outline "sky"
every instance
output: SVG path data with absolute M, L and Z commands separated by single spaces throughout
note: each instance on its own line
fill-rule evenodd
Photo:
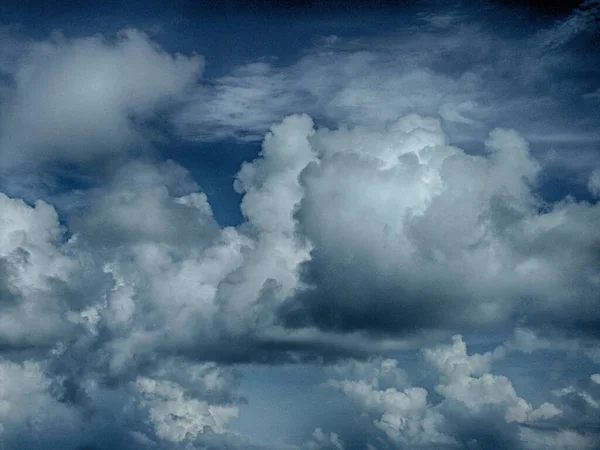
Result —
M 199 450 L 600 449 L 600 4 L 597 0 L 575 1 L 266 1 L 55 1 L 0 2 L 0 450 Z

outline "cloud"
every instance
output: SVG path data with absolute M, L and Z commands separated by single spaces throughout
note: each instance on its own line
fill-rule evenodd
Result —
M 220 231 L 213 217 L 212 211 L 205 194 L 199 192 L 199 187 L 191 180 L 186 170 L 171 161 L 157 167 L 140 162 L 133 162 L 122 167 L 116 172 L 109 187 L 90 193 L 86 200 L 90 207 L 80 216 L 75 216 L 70 228 L 90 242 L 111 246 L 139 242 L 157 242 L 176 243 L 182 240 L 192 240 L 199 243 L 209 242 L 218 235 Z M 176 195 L 184 192 L 188 195 Z
M 308 115 L 292 115 L 271 129 L 256 160 L 242 165 L 234 186 L 243 196 L 241 209 L 246 221 L 238 227 L 218 227 L 206 197 L 184 168 L 174 163 L 129 162 L 116 171 L 106 185 L 83 192 L 79 208 L 63 230 L 53 207 L 41 201 L 33 206 L 5 196 L 0 199 L 5 212 L 0 237 L 3 267 L 1 286 L 9 294 L 2 327 L 3 345 L 19 365 L 25 359 L 43 372 L 48 388 L 38 394 L 55 400 L 70 414 L 94 417 L 84 438 L 93 443 L 103 426 L 117 426 L 119 440 L 138 443 L 217 442 L 233 438 L 227 430 L 243 400 L 236 395 L 236 376 L 217 364 L 335 359 L 413 347 L 457 327 L 511 326 L 516 316 L 534 331 L 540 323 L 594 338 L 597 291 L 594 258 L 598 205 L 570 200 L 545 206 L 531 189 L 541 168 L 529 153 L 526 141 L 514 131 L 498 129 L 490 133 L 485 156 L 472 156 L 449 144 L 438 120 L 412 114 L 384 128 L 316 128 Z M 507 445 L 518 439 L 521 424 L 538 423 L 558 413 L 550 403 L 536 408 L 517 395 L 509 378 L 490 373 L 490 363 L 503 356 L 502 351 L 468 356 L 463 342 L 457 337 L 453 344 L 425 352 L 426 358 L 443 376 L 433 390 L 409 385 L 394 359 L 340 365 L 334 385 L 374 414 L 375 428 L 368 433 L 410 446 L 434 441 L 444 445 L 505 436 Z M 117 411 L 126 411 L 127 424 L 105 423 Z M 466 427 L 474 414 L 487 424 L 475 429 Z M 98 399 L 119 393 L 121 401 L 108 405 Z M 442 406 L 430 403 L 431 391 L 445 399 Z M 502 417 L 501 428 L 482 433 L 498 417 Z M 458 412 L 456 421 L 448 422 L 446 407 Z
M 230 73 L 201 86 L 190 103 L 173 116 L 173 122 L 181 135 L 194 140 L 260 140 L 271 124 L 290 114 L 302 112 L 309 114 L 321 125 L 388 125 L 407 113 L 441 116 L 453 143 L 469 144 L 469 152 L 479 152 L 477 142 L 493 127 L 515 128 L 524 134 L 539 155 L 546 155 L 549 146 L 556 149 L 560 160 L 546 162 L 554 167 L 577 169 L 577 163 L 585 159 L 597 164 L 598 122 L 592 118 L 595 106 L 583 97 L 598 88 L 596 75 L 589 75 L 593 63 L 584 61 L 596 54 L 592 44 L 595 31 L 593 10 L 576 10 L 568 17 L 541 30 L 522 19 L 521 33 L 497 24 L 507 19 L 508 9 L 491 7 L 483 11 L 464 4 L 438 10 L 434 15 L 425 13 L 405 18 L 403 26 L 385 39 L 368 36 L 357 38 L 335 35 L 324 38 L 295 61 L 287 63 L 265 58 L 240 65 Z M 509 20 L 517 21 L 514 13 Z
M 298 234 L 311 243 L 310 258 L 300 265 L 302 287 L 281 309 L 283 321 L 293 328 L 314 325 L 324 330 L 343 331 L 367 330 L 400 335 L 423 329 L 474 327 L 504 323 L 519 315 L 534 326 L 549 320 L 559 327 L 593 333 L 596 316 L 592 308 L 598 292 L 595 264 L 597 233 L 591 228 L 599 213 L 598 205 L 565 200 L 553 205 L 544 205 L 533 190 L 540 167 L 530 155 L 526 141 L 513 131 L 498 129 L 489 134 L 486 156 L 472 156 L 450 145 L 438 121 L 410 114 L 382 131 L 362 127 L 318 130 L 305 134 L 317 157 L 299 175 L 304 194 L 294 211 Z
M 537 334 L 532 330 L 524 328 L 515 329 L 513 338 L 506 343 L 507 348 L 513 350 L 517 350 L 529 355 L 540 350 L 563 351 L 567 352 L 573 355 L 583 354 L 592 361 L 596 363 L 600 363 L 600 352 L 595 339 L 569 338 L 561 335 L 554 330 L 550 331 L 542 329 Z
M 3 347 L 51 346 L 53 341 L 64 335 L 70 327 L 63 314 L 66 304 L 61 292 L 70 283 L 77 264 L 73 258 L 61 249 L 62 231 L 58 222 L 58 217 L 53 207 L 41 201 L 37 202 L 33 207 L 26 204 L 21 200 L 10 198 L 0 193 L 0 207 L 3 212 L 0 224 L 0 288 L 3 312 L 0 322 L 0 342 Z
M 309 450 L 316 450 L 320 449 L 331 448 L 337 450 L 344 450 L 345 448 L 339 437 L 336 433 L 331 432 L 327 434 L 320 428 L 316 428 L 313 433 L 313 439 L 307 443 L 306 448 Z
M 504 356 L 504 351 L 502 347 L 496 348 L 493 352 L 484 354 L 467 355 L 466 346 L 460 335 L 454 335 L 452 346 L 441 346 L 435 349 L 426 350 L 424 354 L 426 360 L 437 368 L 446 377 L 445 381 L 436 386 L 436 391 L 444 397 L 448 403 L 456 403 L 466 408 L 469 413 L 474 414 L 480 413 L 484 408 L 498 408 L 504 415 L 506 422 L 533 422 L 550 418 L 560 414 L 560 410 L 550 403 L 544 403 L 539 408 L 533 409 L 531 405 L 516 394 L 511 382 L 507 377 L 490 374 L 490 362 Z
M 69 39 L 56 32 L 49 40 L 30 43 L 10 69 L 10 89 L 3 96 L 3 111 L 0 118 L 2 164 L 6 166 L 21 162 L 53 161 L 57 159 L 84 161 L 105 155 L 129 151 L 152 141 L 151 129 L 144 125 L 160 110 L 182 99 L 187 90 L 194 85 L 203 68 L 203 59 L 199 56 L 172 55 L 163 50 L 144 33 L 134 29 L 126 29 L 119 32 L 113 41 L 101 35 Z
M 599 376 L 595 373 L 575 386 L 570 386 L 544 396 L 550 400 L 536 407 L 517 394 L 510 378 L 492 373 L 492 363 L 504 358 L 504 348 L 500 346 L 490 352 L 469 354 L 461 335 L 455 335 L 450 345 L 444 344 L 424 349 L 422 353 L 425 362 L 437 369 L 438 379 L 433 389 L 405 384 L 379 386 L 377 377 L 373 378 L 341 369 L 327 385 L 340 391 L 353 403 L 362 407 L 357 414 L 365 414 L 370 418 L 372 429 L 381 431 L 379 435 L 365 434 L 356 443 L 358 448 L 456 448 L 483 449 L 509 446 L 513 448 L 532 449 L 546 448 L 551 442 L 560 443 L 560 448 L 597 448 L 598 430 L 593 426 L 598 406 L 596 389 Z M 374 371 L 386 372 L 400 360 L 375 360 L 370 363 Z M 338 435 L 342 442 L 346 435 L 346 429 Z M 355 420 L 346 416 L 345 420 Z
M 198 362 L 177 356 L 207 337 L 218 343 L 220 331 L 212 322 L 217 313 L 216 292 L 218 285 L 243 259 L 237 244 L 244 239 L 234 230 L 221 230 L 215 223 L 205 197 L 184 169 L 172 162 L 156 165 L 134 161 L 117 172 L 108 186 L 88 192 L 80 216 L 74 217 L 67 236 L 53 207 L 41 201 L 32 206 L 1 194 L 0 240 L 2 308 L 0 334 L 3 356 L 0 365 L 2 384 L 0 403 L 8 408 L 0 416 L 2 446 L 34 448 L 80 448 L 81 444 L 97 448 L 173 448 L 227 433 L 243 399 L 236 395 L 237 374 L 214 363 Z
M 590 192 L 593 196 L 597 198 L 600 197 L 600 169 L 595 169 L 591 174 L 588 183 L 588 188 Z
M 59 376 L 49 373 L 47 363 L 30 361 L 17 363 L 2 359 L 0 363 L 0 375 L 3 381 L 0 397 L 2 408 L 0 412 L 0 442 L 7 448 L 23 447 L 30 448 L 130 448 L 134 449 L 155 448 L 175 449 L 202 439 L 206 435 L 223 434 L 227 425 L 237 414 L 237 405 L 219 400 L 213 395 L 219 391 L 224 392 L 232 388 L 224 370 L 209 364 L 191 365 L 172 359 L 169 366 L 175 371 L 180 369 L 179 382 L 165 378 L 166 374 L 159 371 L 147 377 L 140 377 L 133 383 L 110 387 L 102 384 L 98 378 L 82 377 L 77 380 L 81 393 L 87 400 L 87 404 L 74 403 L 69 391 L 69 383 Z M 187 380 L 185 387 L 180 384 L 181 380 Z M 215 385 L 215 380 L 220 380 L 221 386 Z
M 491 369 L 511 351 L 563 350 L 598 360 L 600 216 L 598 169 L 585 174 L 589 193 L 584 201 L 569 196 L 550 203 L 540 198 L 539 183 L 550 158 L 539 145 L 594 145 L 596 120 L 585 117 L 597 88 L 571 46 L 585 37 L 588 24 L 572 18 L 544 32 L 518 37 L 498 28 L 461 25 L 465 15 L 445 14 L 416 17 L 399 38 L 387 43 L 331 37 L 288 66 L 265 59 L 242 65 L 226 76 L 197 85 L 204 65 L 201 57 L 168 53 L 142 32 L 127 28 L 112 39 L 101 36 L 69 39 L 59 34 L 33 43 L 0 29 L 0 151 L 7 187 L 52 166 L 62 173 L 86 162 L 92 173 L 104 158 L 102 177 L 63 196 L 68 215 L 56 203 L 0 196 L 0 447 L 12 448 L 102 449 L 107 448 L 287 448 L 291 449 L 484 448 L 593 448 L 598 445 L 598 374 L 576 381 L 538 402 L 526 400 L 515 377 Z M 328 385 L 352 401 L 339 428 L 298 417 L 307 434 L 298 442 L 263 445 L 235 432 L 236 417 L 244 412 L 238 365 L 308 362 L 330 364 Z M 178 137 L 199 141 L 264 139 L 257 159 L 242 164 L 233 187 L 241 197 L 242 224 L 222 228 L 215 220 L 209 198 L 187 170 L 174 161 L 158 162 L 136 151 L 156 141 L 158 130 L 174 125 Z M 469 354 L 460 334 L 448 345 L 435 345 L 456 332 L 511 329 L 518 326 L 511 341 L 487 352 Z M 413 386 L 404 360 L 390 353 L 425 348 L 421 354 L 429 372 Z M 577 83 L 567 83 L 564 66 L 575 72 Z M 530 123 L 523 134 L 506 127 Z M 540 65 L 525 64 L 542 55 Z
M 156 430 L 156 435 L 160 438 L 175 442 L 180 442 L 189 438 L 193 439 L 207 427 L 219 434 L 224 433 L 224 426 L 238 415 L 238 408 L 234 406 L 211 405 L 204 401 L 186 398 L 180 386 L 175 383 L 167 381 L 158 381 L 142 377 L 137 380 L 136 385 L 142 396 L 142 404 L 149 409 L 150 420 Z

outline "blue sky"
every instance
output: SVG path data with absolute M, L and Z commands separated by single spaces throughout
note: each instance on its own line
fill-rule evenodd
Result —
M 27 2 L 0 5 L 0 449 L 174 449 L 372 450 L 397 449 L 600 449 L 600 114 L 600 6 L 599 2 L 418 1 L 396 2 L 192 2 Z

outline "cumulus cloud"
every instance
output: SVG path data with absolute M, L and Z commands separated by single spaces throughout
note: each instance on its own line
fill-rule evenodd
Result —
M 220 370 L 202 375 L 204 362 L 267 361 L 331 358 L 410 347 L 454 328 L 507 324 L 517 315 L 533 329 L 541 322 L 592 336 L 597 314 L 598 272 L 594 264 L 598 205 L 569 200 L 545 207 L 531 189 L 541 167 L 530 155 L 526 141 L 514 131 L 498 129 L 491 133 L 483 156 L 472 156 L 449 144 L 438 120 L 412 114 L 384 128 L 317 128 L 307 115 L 289 116 L 266 136 L 260 157 L 242 166 L 236 180 L 245 222 L 237 227 L 218 227 L 205 193 L 177 163 L 129 162 L 116 171 L 107 185 L 84 192 L 81 208 L 70 218 L 66 234 L 53 207 L 40 201 L 35 206 L 4 196 L 2 200 L 2 290 L 8 293 L 1 330 L 4 346 L 14 352 L 29 345 L 44 362 L 44 372 L 60 404 L 84 414 L 108 414 L 109 406 L 97 407 L 99 395 L 121 389 L 131 408 L 122 403 L 112 409 L 135 411 L 128 426 L 120 425 L 122 439 L 149 442 L 186 442 L 216 438 L 238 414 L 235 378 Z M 434 392 L 444 398 L 443 406 L 432 406 L 428 389 L 409 386 L 393 359 L 339 366 L 338 373 L 352 378 L 331 383 L 377 415 L 373 426 L 391 440 L 409 446 L 435 442 L 446 446 L 474 438 L 482 428 L 460 434 L 446 420 L 450 406 L 467 423 L 470 416 L 501 417 L 506 429 L 496 431 L 513 443 L 521 424 L 541 422 L 559 413 L 550 403 L 535 407 L 517 395 L 509 379 L 490 373 L 490 363 L 503 356 L 502 350 L 468 357 L 464 343 L 457 337 L 452 346 L 426 351 L 426 359 L 444 375 Z M 190 380 L 205 384 L 200 390 Z M 161 370 L 172 363 L 175 370 Z
M 215 393 L 226 391 L 232 387 L 224 370 L 209 364 L 191 365 L 174 360 L 170 361 L 171 367 L 183 371 L 178 376 L 165 379 L 166 374 L 159 371 L 147 377 L 140 377 L 134 382 L 117 387 L 104 385 L 96 378 L 78 378 L 80 396 L 88 402 L 74 401 L 73 387 L 65 378 L 49 372 L 48 362 L 27 361 L 18 363 L 3 359 L 0 363 L 0 376 L 3 382 L 0 397 L 2 408 L 0 412 L 0 442 L 4 448 L 130 448 L 134 449 L 155 448 L 175 449 L 200 439 L 205 435 L 223 434 L 227 425 L 237 414 L 237 405 L 216 398 Z M 215 386 L 216 377 L 221 377 L 222 386 Z
M 300 265 L 304 287 L 282 307 L 282 316 L 289 326 L 315 325 L 328 330 L 375 330 L 400 334 L 424 328 L 475 326 L 508 321 L 517 313 L 533 325 L 547 320 L 594 333 L 598 273 L 595 265 L 597 234 L 591 225 L 598 220 L 599 206 L 567 199 L 554 205 L 544 205 L 533 190 L 540 166 L 531 156 L 526 141 L 513 131 L 498 129 L 493 131 L 486 143 L 487 155 L 471 156 L 451 145 L 437 120 L 409 114 L 384 130 L 373 130 L 362 127 L 335 130 L 321 129 L 305 134 L 319 160 L 307 165 L 300 175 L 303 196 L 295 211 L 298 233 L 312 244 L 310 259 Z
M 508 378 L 490 373 L 490 363 L 495 359 L 502 358 L 504 351 L 502 347 L 498 347 L 492 353 L 468 355 L 465 344 L 460 335 L 455 335 L 451 346 L 442 346 L 435 349 L 426 350 L 424 354 L 426 360 L 438 369 L 445 376 L 445 380 L 440 384 L 436 386 L 436 391 L 442 395 L 448 403 L 460 404 L 471 414 L 478 414 L 485 408 L 496 408 L 503 413 L 506 422 L 533 422 L 553 417 L 560 414 L 560 410 L 550 403 L 545 403 L 535 409 L 527 402 L 517 395 L 511 382 Z
M 490 352 L 469 354 L 461 335 L 455 335 L 450 345 L 443 344 L 425 349 L 422 353 L 424 360 L 438 371 L 438 380 L 432 390 L 403 383 L 386 387 L 378 385 L 378 378 L 349 372 L 342 368 L 327 385 L 341 391 L 350 401 L 361 406 L 362 414 L 367 414 L 373 427 L 383 433 L 356 443 L 361 448 L 457 448 L 480 449 L 507 447 L 529 449 L 548 448 L 552 441 L 561 448 L 597 448 L 598 431 L 593 425 L 598 407 L 596 387 L 600 376 L 593 374 L 576 386 L 570 386 L 545 395 L 550 400 L 536 407 L 518 395 L 510 379 L 492 372 L 493 363 L 504 358 L 504 348 L 500 346 Z M 373 360 L 370 364 L 373 371 L 382 373 L 394 370 L 397 360 Z
M 2 315 L 0 319 L 0 341 L 2 346 L 13 347 L 46 346 L 55 340 L 61 338 L 70 326 L 64 316 L 67 305 L 61 291 L 71 282 L 76 265 L 76 261 L 60 248 L 63 234 L 58 222 L 58 217 L 53 207 L 41 201 L 32 206 L 26 204 L 21 200 L 10 198 L 0 193 L 0 207 L 2 214 L 0 221 L 0 291 L 2 295 Z
M 278 449 L 494 448 L 593 448 L 598 445 L 599 373 L 555 390 L 543 403 L 526 400 L 514 379 L 491 369 L 511 351 L 565 350 L 598 361 L 600 214 L 598 170 L 590 172 L 586 202 L 569 196 L 548 204 L 537 191 L 548 159 L 537 158 L 525 136 L 539 142 L 595 143 L 594 119 L 584 120 L 593 82 L 559 85 L 558 68 L 570 67 L 583 77 L 576 54 L 560 50 L 584 34 L 588 23 L 573 17 L 528 41 L 523 52 L 511 50 L 524 39 L 466 25 L 446 34 L 461 18 L 460 14 L 417 16 L 426 33 L 407 27 L 414 39 L 379 46 L 332 37 L 288 67 L 264 61 L 246 64 L 212 83 L 196 85 L 203 68 L 202 57 L 168 53 L 142 32 L 127 28 L 112 39 L 100 35 L 71 39 L 55 33 L 48 41 L 18 40 L 0 29 L 0 156 L 8 186 L 23 174 L 35 178 L 27 164 L 12 172 L 14 163 L 56 164 L 111 160 L 102 181 L 64 195 L 78 200 L 61 217 L 51 202 L 29 202 L 0 193 L 0 448 L 102 449 L 107 448 L 266 448 L 232 431 L 244 403 L 236 363 L 328 362 L 332 379 L 325 384 L 347 397 L 361 413 L 341 429 L 306 421 L 302 443 L 272 444 Z M 151 125 L 163 111 L 160 126 L 174 125 L 180 137 L 192 140 L 263 140 L 259 157 L 242 165 L 232 186 L 241 197 L 242 224 L 222 228 L 215 219 L 208 196 L 181 165 L 128 154 L 155 141 Z M 511 341 L 488 352 L 469 354 L 460 334 L 448 345 L 433 345 L 457 331 L 511 328 L 518 327 Z M 411 384 L 402 359 L 391 358 L 390 352 L 426 347 L 421 356 L 435 382 Z M 573 130 L 542 119 L 562 105 L 572 113 Z M 525 135 L 503 126 L 518 122 L 533 123 Z M 522 63 L 543 54 L 540 68 Z M 457 146 L 469 140 L 469 151 Z
M 217 284 L 240 263 L 241 253 L 235 242 L 242 240 L 235 230 L 219 230 L 204 196 L 180 166 L 170 162 L 156 167 L 142 162 L 124 166 L 107 188 L 90 192 L 84 213 L 72 220 L 69 238 L 59 224 L 55 208 L 41 201 L 33 206 L 4 195 L 0 198 L 3 214 L 0 222 L 2 310 L 0 333 L 4 353 L 13 360 L 2 360 L 3 397 L 10 412 L 2 415 L 3 445 L 37 448 L 51 429 L 56 435 L 56 446 L 74 449 L 81 445 L 144 447 L 154 444 L 166 448 L 224 432 L 237 415 L 240 398 L 234 395 L 236 375 L 213 364 L 194 364 L 173 356 L 186 351 L 203 333 L 214 338 L 219 333 L 212 321 L 219 307 L 215 301 Z M 41 425 L 23 433 L 31 420 Z M 112 438 L 101 437 L 108 428 Z M 80 437 L 76 427 L 86 430 Z M 32 399 L 23 403 L 24 396 Z
M 3 96 L 3 106 L 0 118 L 0 149 L 3 165 L 10 165 L 16 162 L 31 162 L 61 159 L 83 161 L 107 154 L 128 151 L 152 140 L 150 129 L 143 126 L 154 114 L 170 104 L 181 100 L 187 89 L 194 85 L 203 68 L 203 59 L 199 56 L 172 55 L 163 50 L 144 33 L 134 29 L 126 29 L 118 33 L 115 40 L 100 35 L 70 39 L 56 33 L 49 40 L 29 43 L 12 67 L 10 88 Z
M 207 427 L 212 429 L 219 434 L 224 433 L 224 425 L 238 415 L 238 408 L 234 406 L 211 405 L 204 401 L 185 397 L 181 387 L 175 383 L 167 381 L 158 381 L 142 377 L 138 379 L 136 383 L 138 390 L 142 395 L 142 404 L 149 409 L 150 419 L 156 431 L 157 436 L 170 441 L 181 442 L 188 438 L 193 439 Z
M 337 434 L 332 432 L 328 434 L 324 432 L 321 428 L 316 428 L 313 433 L 313 439 L 306 444 L 306 448 L 309 450 L 330 449 L 329 448 L 337 450 L 344 450 L 345 448 L 342 442 Z

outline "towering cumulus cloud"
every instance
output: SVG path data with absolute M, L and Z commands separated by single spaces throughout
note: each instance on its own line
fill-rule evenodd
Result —
M 305 286 L 283 309 L 287 323 L 293 326 L 315 325 L 325 329 L 345 331 L 364 330 L 403 334 L 423 328 L 449 328 L 503 323 L 521 313 L 523 321 L 535 324 L 542 322 L 595 333 L 598 318 L 595 300 L 598 293 L 598 238 L 592 225 L 600 218 L 598 204 L 580 203 L 567 199 L 553 205 L 544 204 L 533 189 L 540 167 L 530 156 L 526 142 L 514 131 L 498 129 L 491 132 L 483 156 L 471 156 L 458 148 L 450 146 L 437 120 L 409 114 L 385 130 L 353 129 L 321 130 L 307 137 L 318 156 L 299 176 L 305 193 L 295 212 L 299 233 L 312 243 L 311 258 L 300 267 Z
M 598 449 L 600 412 L 600 170 L 596 151 L 598 119 L 585 116 L 595 106 L 599 85 L 575 60 L 584 54 L 589 61 L 599 61 L 587 40 L 594 36 L 596 4 L 589 2 L 557 21 L 519 19 L 528 40 L 519 54 L 514 44 L 526 41 L 503 28 L 512 6 L 473 11 L 464 5 L 448 11 L 406 12 L 406 29 L 384 39 L 323 33 L 340 27 L 318 15 L 312 48 L 279 61 L 230 55 L 236 68 L 206 66 L 213 79 L 202 79 L 204 58 L 173 37 L 173 30 L 198 20 L 208 39 L 217 20 L 211 8 L 164 19 L 148 33 L 130 27 L 112 34 L 52 32 L 47 40 L 27 38 L 27 26 L 0 27 L 0 335 L 0 450 L 217 449 L 305 450 L 468 449 Z M 230 33 L 243 40 L 243 26 L 234 19 Z M 565 82 L 564 67 L 573 67 L 575 81 Z M 522 65 L 533 57 L 542 59 L 539 69 Z M 227 227 L 223 210 L 240 219 Z M 226 192 L 240 203 L 221 204 Z M 264 10 L 264 21 L 280 20 Z

